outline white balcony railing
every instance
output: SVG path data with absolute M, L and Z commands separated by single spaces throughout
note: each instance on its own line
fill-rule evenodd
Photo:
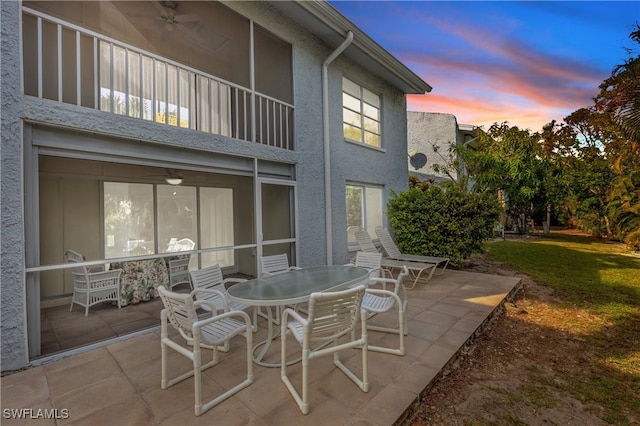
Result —
M 23 11 L 23 45 L 25 94 L 156 122 L 240 139 L 291 150 L 293 149 L 293 120 L 294 106 L 157 55 L 59 19 L 25 7 Z

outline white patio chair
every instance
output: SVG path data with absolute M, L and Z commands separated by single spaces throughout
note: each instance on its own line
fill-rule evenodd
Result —
M 382 278 L 373 278 L 369 283 L 386 285 L 387 284 L 392 284 L 394 288 L 392 291 L 386 289 L 372 288 L 370 284 L 365 293 L 362 304 L 362 309 L 367 310 L 369 320 L 372 316 L 390 311 L 396 306 L 398 310 L 398 328 L 395 328 L 373 325 L 368 321 L 366 325 L 368 330 L 397 334 L 399 335 L 399 347 L 396 349 L 372 345 L 368 345 L 368 350 L 404 356 L 405 354 L 404 336 L 408 334 L 408 325 L 406 315 L 407 298 L 403 280 L 410 273 L 405 265 L 396 279 Z
M 431 278 L 436 269 L 442 264 L 439 276 L 444 272 L 450 260 L 449 258 L 443 257 L 428 256 L 405 254 L 399 250 L 389 232 L 385 227 L 377 227 L 375 231 L 384 250 L 389 258 L 404 261 L 436 264 L 436 267 L 432 269 L 430 274 L 427 280 Z
M 277 255 L 263 256 L 260 259 L 260 263 L 261 277 L 279 274 L 293 270 L 302 269 L 300 268 L 289 264 L 288 256 L 285 252 Z M 275 325 L 280 325 L 280 307 L 275 307 L 275 317 L 271 319 Z M 268 315 L 258 309 L 256 314 L 262 317 L 268 319 Z
M 287 272 L 291 270 L 300 269 L 299 267 L 294 266 L 290 266 L 287 255 L 288 254 L 284 253 L 282 254 L 267 256 L 262 256 L 260 260 L 261 268 L 261 276 L 275 275 L 276 274 Z
M 191 288 L 193 288 L 191 283 L 189 271 L 190 255 L 186 255 L 185 257 L 177 259 L 169 260 L 168 262 L 169 285 L 171 290 L 176 286 L 183 283 L 188 283 Z
M 377 278 L 386 273 L 390 273 L 381 267 L 382 254 L 378 252 L 374 253 L 359 251 L 356 254 L 356 256 L 349 265 L 360 267 L 370 270 L 369 278 Z
M 107 271 L 100 267 L 94 268 L 89 268 L 85 266 L 72 267 L 73 287 L 73 293 L 70 308 L 71 313 L 74 304 L 78 304 L 85 308 L 85 317 L 88 316 L 89 307 L 103 302 L 112 301 L 117 303 L 118 308 L 121 308 L 121 302 L 120 279 L 122 272 L 121 268 Z M 68 263 L 79 263 L 85 261 L 83 256 L 79 253 L 72 250 L 66 250 L 65 256 Z
M 247 280 L 235 278 L 230 278 L 224 279 L 219 263 L 208 267 L 190 271 L 191 282 L 193 286 L 194 290 L 215 290 L 215 292 L 195 292 L 196 301 L 204 301 L 210 303 L 201 305 L 202 310 L 211 311 L 215 316 L 215 311 L 209 309 L 211 305 L 215 307 L 216 311 L 220 311 L 227 308 L 231 311 L 244 311 L 250 306 L 229 300 L 227 292 L 227 284 L 241 282 Z M 254 306 L 253 323 L 252 330 L 257 332 L 257 319 L 256 310 Z M 229 346 L 227 341 L 219 350 L 227 353 Z
M 222 311 L 207 319 L 199 320 L 196 313 L 196 308 L 208 305 L 208 309 L 214 312 L 218 309 L 207 300 L 193 301 L 194 293 L 204 292 L 198 289 L 189 294 L 171 292 L 160 286 L 158 291 L 165 307 L 161 312 L 161 367 L 162 371 L 161 388 L 165 389 L 190 377 L 194 377 L 194 404 L 195 415 L 199 416 L 211 408 L 253 383 L 252 338 L 251 321 L 247 313 L 240 311 L 230 311 L 226 308 Z M 247 375 L 243 381 L 220 395 L 203 404 L 201 377 L 203 371 L 219 363 L 218 346 L 227 343 L 233 336 L 244 334 L 246 340 L 247 354 Z M 169 378 L 168 347 L 190 359 L 193 364 L 193 369 L 174 378 Z M 168 321 L 187 342 L 188 348 L 172 340 L 168 334 Z M 203 348 L 212 350 L 212 360 L 203 364 L 201 352 Z M 207 290 L 206 293 L 215 293 L 215 290 Z M 224 295 L 219 294 L 220 299 L 224 299 Z
M 288 308 L 284 310 L 281 327 L 281 378 L 303 414 L 308 414 L 309 410 L 308 395 L 309 360 L 328 354 L 333 354 L 333 362 L 342 372 L 365 392 L 369 391 L 367 356 L 367 312 L 361 309 L 362 301 L 366 287 L 362 285 L 341 291 L 319 293 L 312 293 L 310 297 L 308 318 L 304 318 L 295 310 Z M 295 388 L 287 375 L 286 348 L 288 334 L 292 336 L 302 345 L 302 396 Z M 338 352 L 349 348 L 362 348 L 362 379 L 360 379 L 339 360 Z M 359 315 L 361 320 L 361 339 L 351 339 L 339 344 L 339 338 L 352 336 L 357 324 Z M 286 322 L 291 316 L 292 322 Z

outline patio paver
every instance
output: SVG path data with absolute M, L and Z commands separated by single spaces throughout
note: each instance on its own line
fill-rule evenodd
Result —
M 409 292 L 408 314 L 409 334 L 405 340 L 407 354 L 403 357 L 373 352 L 369 353 L 370 392 L 364 393 L 332 365 L 330 356 L 312 360 L 310 379 L 310 414 L 303 416 L 280 379 L 280 369 L 255 366 L 255 380 L 253 384 L 198 418 L 193 415 L 193 380 L 189 379 L 166 390 L 160 389 L 160 355 L 159 330 L 152 330 L 147 334 L 1 377 L 2 409 L 48 409 L 68 410 L 68 418 L 54 421 L 14 419 L 3 416 L 2 425 L 23 424 L 96 425 L 196 425 L 203 424 L 294 425 L 390 425 L 397 421 L 489 317 L 518 286 L 519 278 L 449 270 L 442 275 L 434 275 L 428 283 L 421 281 Z M 244 374 L 244 342 L 240 339 L 234 339 L 231 353 L 221 355 L 221 365 L 205 371 L 202 388 L 205 398 L 233 384 L 238 374 Z M 171 368 L 178 372 L 190 369 L 189 360 L 169 350 Z M 397 346 L 397 336 L 370 332 L 371 342 Z M 340 355 L 344 361 L 358 372 L 360 351 Z M 384 323 L 397 319 L 397 312 L 391 312 L 375 318 L 370 321 Z M 299 363 L 289 368 L 294 385 L 300 382 Z M 264 335 L 266 327 L 260 324 L 261 330 L 253 336 L 258 342 Z M 271 350 L 279 351 L 279 341 Z

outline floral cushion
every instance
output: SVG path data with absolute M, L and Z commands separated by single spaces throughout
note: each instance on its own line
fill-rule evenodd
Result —
M 117 262 L 111 264 L 111 269 L 122 269 L 121 282 L 121 303 L 123 307 L 129 304 L 135 304 L 158 297 L 157 288 L 161 285 L 167 286 L 169 281 L 167 268 L 164 259 L 150 259 L 148 260 Z

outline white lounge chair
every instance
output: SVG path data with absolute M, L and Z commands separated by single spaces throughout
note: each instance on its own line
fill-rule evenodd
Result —
M 199 320 L 196 313 L 196 307 L 206 307 L 211 311 L 217 311 L 216 307 L 208 301 L 202 300 L 194 302 L 192 297 L 202 290 L 195 289 L 191 294 L 176 293 L 166 290 L 163 286 L 159 286 L 158 291 L 165 307 L 161 312 L 161 367 L 162 371 L 161 388 L 165 389 L 190 377 L 194 377 L 194 404 L 195 415 L 199 416 L 211 408 L 253 383 L 252 335 L 250 318 L 245 312 L 224 310 L 207 319 Z M 206 403 L 202 402 L 202 392 L 201 375 L 203 371 L 219 363 L 218 347 L 226 343 L 235 336 L 243 333 L 246 340 L 247 361 L 247 374 L 244 380 Z M 169 371 L 168 348 L 173 349 L 191 360 L 193 364 L 193 369 L 183 374 L 173 378 L 169 378 Z M 174 327 L 187 342 L 187 347 L 174 341 L 169 337 L 168 328 L 168 321 Z M 213 354 L 212 360 L 202 364 L 201 349 L 211 349 Z M 225 297 L 219 294 L 220 299 Z
M 360 250 L 367 253 L 380 253 L 374 243 L 369 234 L 366 230 L 360 228 L 354 232 L 355 237 L 360 247 Z
M 399 250 L 387 229 L 383 227 L 377 227 L 375 231 L 385 252 L 389 258 L 403 261 L 429 263 L 437 265 L 431 272 L 428 279 L 431 277 L 436 269 L 441 266 L 440 274 L 442 274 L 448 265 L 450 260 L 449 258 L 441 257 L 404 254 Z
M 311 294 L 309 302 L 309 314 L 307 318 L 302 317 L 298 312 L 289 308 L 283 311 L 281 330 L 281 378 L 303 414 L 308 414 L 309 410 L 308 393 L 309 360 L 328 354 L 333 354 L 333 363 L 366 393 L 369 389 L 367 355 L 367 328 L 366 324 L 367 312 L 361 308 L 366 286 L 361 285 L 346 290 L 331 292 L 319 292 Z M 297 391 L 287 375 L 286 348 L 287 338 L 291 334 L 302 347 L 302 395 Z M 339 360 L 338 351 L 352 348 L 362 348 L 362 379 L 360 379 Z M 345 336 L 351 336 L 357 325 L 359 315 L 361 320 L 361 339 L 348 339 L 340 344 L 339 340 Z M 291 318 L 291 322 L 286 321 Z
M 414 288 L 417 282 L 424 273 L 428 270 L 427 281 L 433 276 L 437 263 L 431 260 L 423 261 L 421 256 L 419 260 L 414 260 L 410 261 L 405 259 L 397 259 L 386 256 L 381 259 L 382 270 L 388 272 L 392 278 L 391 270 L 400 269 L 405 266 L 409 269 L 413 279 L 413 284 L 410 288 Z M 354 233 L 362 251 L 371 255 L 380 254 L 373 241 L 366 230 L 359 230 Z

